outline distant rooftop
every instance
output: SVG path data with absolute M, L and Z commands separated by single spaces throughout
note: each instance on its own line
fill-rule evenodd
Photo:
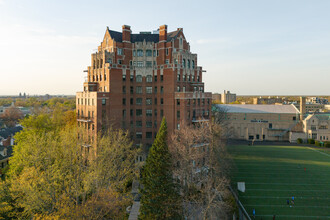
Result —
M 272 113 L 293 114 L 298 114 L 299 112 L 295 106 L 291 105 L 259 105 L 247 104 L 243 105 L 237 104 L 218 104 L 217 107 L 224 108 L 229 113 Z

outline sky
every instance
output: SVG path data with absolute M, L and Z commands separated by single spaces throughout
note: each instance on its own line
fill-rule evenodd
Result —
M 198 65 L 207 71 L 203 76 L 206 91 L 219 93 L 228 90 L 239 95 L 330 95 L 330 0 L 228 0 L 202 1 L 188 0 L 147 1 L 77 0 L 58 0 L 54 1 L 36 0 L 0 0 L 0 95 L 18 95 L 20 91 L 30 95 L 39 94 L 59 94 L 72 95 L 81 90 L 86 75 L 83 71 L 90 65 L 91 55 L 96 50 L 103 38 L 107 26 L 113 30 L 120 31 L 123 24 L 130 25 L 133 33 L 156 30 L 160 25 L 167 24 L 169 32 L 181 27 L 191 47 L 191 51 L 198 54 Z

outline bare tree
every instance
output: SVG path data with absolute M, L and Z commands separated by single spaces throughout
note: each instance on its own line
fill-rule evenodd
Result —
M 172 135 L 169 147 L 172 154 L 173 166 L 174 174 L 181 188 L 181 192 L 184 202 L 184 214 L 188 219 L 192 218 L 205 219 L 229 219 L 231 208 L 228 202 L 230 195 L 228 188 L 229 181 L 227 177 L 229 172 L 230 164 L 226 151 L 225 146 L 222 142 L 222 130 L 219 124 L 211 123 L 200 123 L 190 126 L 184 125 Z

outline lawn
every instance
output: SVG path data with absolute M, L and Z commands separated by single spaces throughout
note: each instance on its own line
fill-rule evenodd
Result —
M 276 219 L 330 219 L 330 152 L 323 150 L 301 146 L 284 146 L 262 145 L 249 146 L 247 145 L 232 145 L 227 148 L 233 159 L 234 165 L 232 172 L 232 185 L 237 190 L 237 182 L 245 182 L 246 192 L 239 192 L 239 197 L 247 212 L 252 216 L 253 207 L 256 211 L 256 219 L 272 219 L 273 215 L 276 215 Z M 294 206 L 287 205 L 286 201 L 293 196 L 295 197 L 295 201 Z

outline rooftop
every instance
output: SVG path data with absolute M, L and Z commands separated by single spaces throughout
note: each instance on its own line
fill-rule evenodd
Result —
M 131 41 L 132 43 L 139 42 L 143 42 L 144 40 L 147 42 L 152 42 L 156 43 L 159 42 L 159 34 L 145 33 L 140 33 L 138 34 L 131 34 Z M 113 39 L 117 42 L 122 42 L 122 32 L 119 32 L 111 30 L 108 29 L 108 31 L 112 39 Z M 167 42 L 172 41 L 170 40 L 175 39 L 181 30 L 182 29 L 178 29 L 178 30 L 171 32 L 167 33 Z
M 299 112 L 295 106 L 291 105 L 259 105 L 247 104 L 243 105 L 237 104 L 217 104 L 216 106 L 219 108 L 224 108 L 225 111 L 229 113 L 267 113 L 280 114 L 278 113 L 285 114 L 298 114 Z

